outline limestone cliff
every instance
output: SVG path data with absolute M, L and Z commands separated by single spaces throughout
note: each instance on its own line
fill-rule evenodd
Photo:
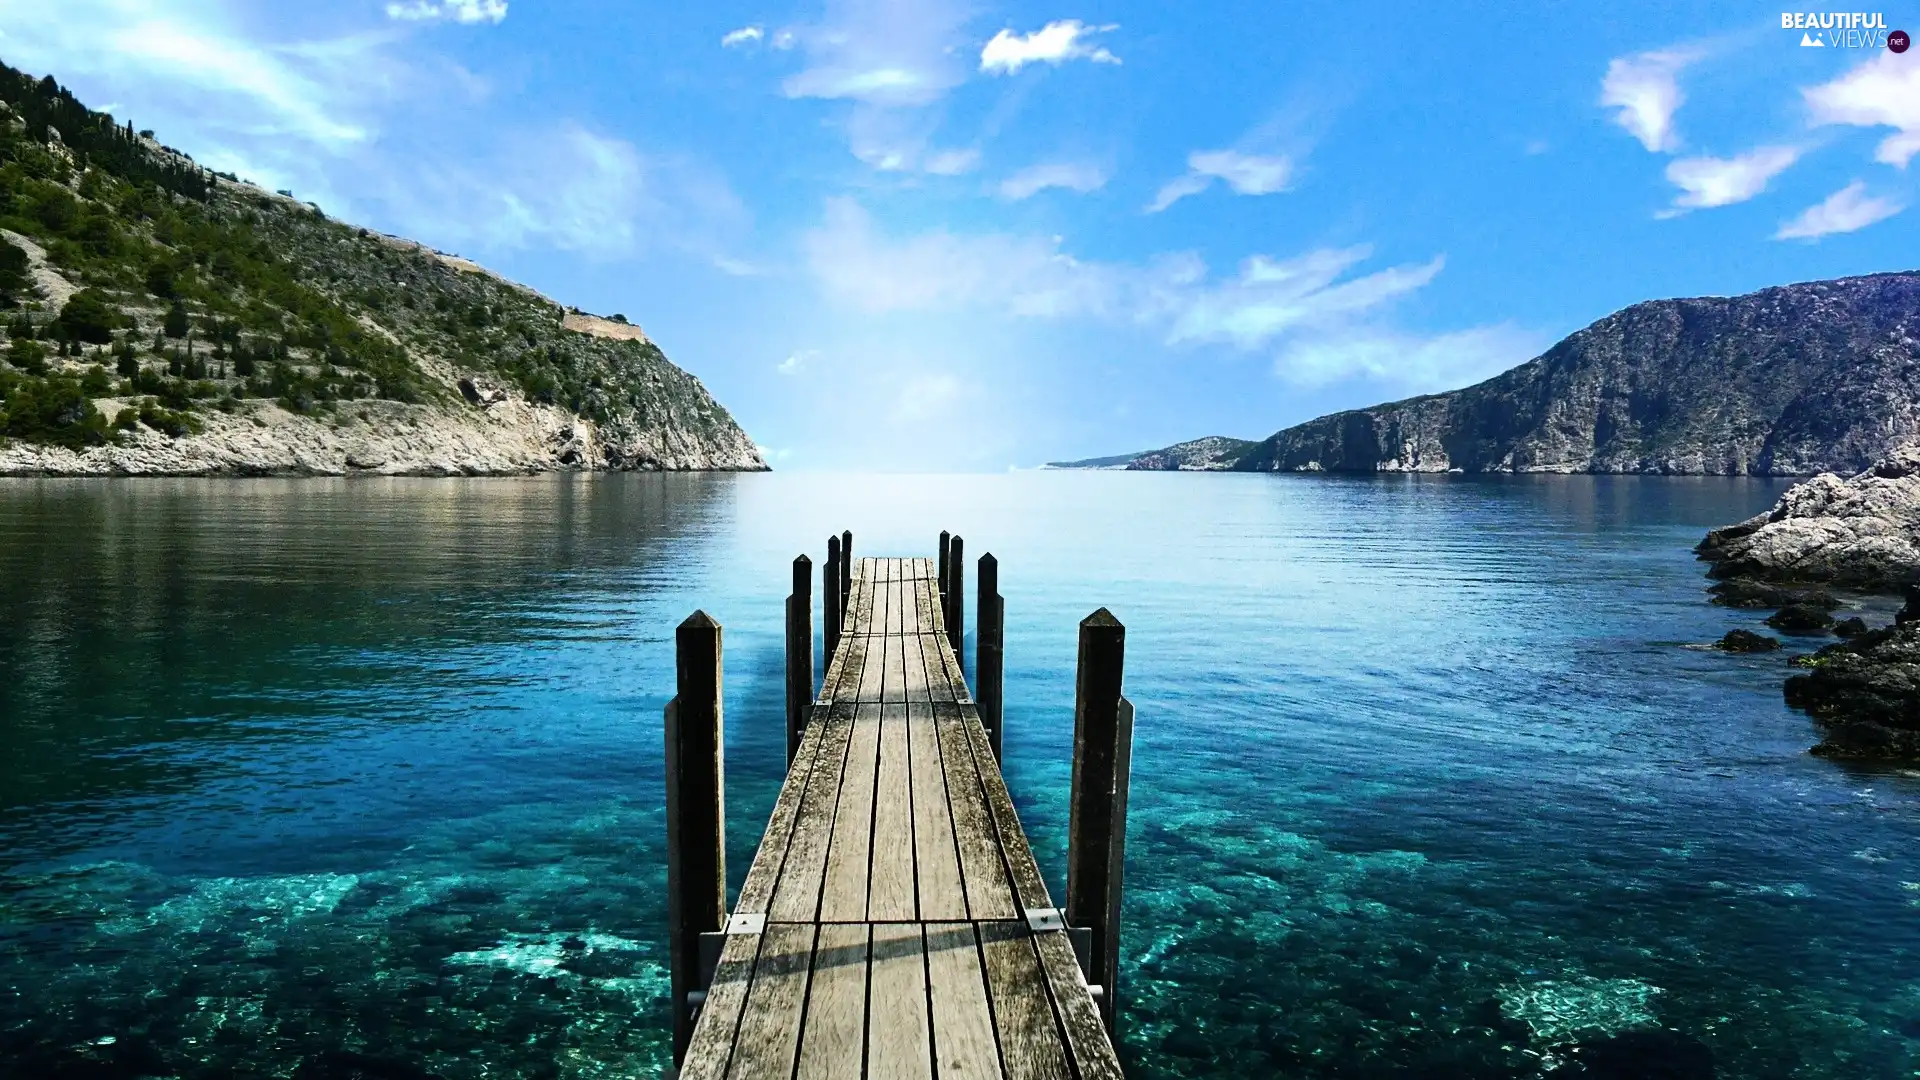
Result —
M 694 376 L 674 365 L 637 325 L 583 314 L 454 255 L 328 219 L 317 207 L 203 168 L 131 126 L 84 107 L 49 77 L 37 80 L 0 64 L 0 317 L 8 331 L 0 369 L 0 474 L 496 473 L 574 468 L 759 470 L 767 467 L 756 446 Z

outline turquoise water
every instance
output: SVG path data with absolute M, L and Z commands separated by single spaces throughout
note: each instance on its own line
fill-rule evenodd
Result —
M 980 477 L 626 476 L 434 481 L 10 482 L 0 486 L 0 1075 L 590 1077 L 656 1075 L 666 1050 L 660 709 L 671 690 L 670 628 L 697 606 L 725 624 L 730 868 L 736 888 L 778 786 L 782 751 L 781 606 L 791 556 L 851 527 L 861 554 L 929 554 L 943 526 L 1000 557 L 1008 612 L 1006 774 L 1056 894 L 1063 865 L 1074 622 L 1106 604 L 1129 626 L 1128 692 L 1139 708 L 1124 931 L 1123 1052 L 1132 1077 L 1495 1077 L 1684 1075 L 1608 1071 L 1573 1050 L 1630 1031 L 1666 1031 L 1654 1057 L 1677 1068 L 1709 1052 L 1721 1077 L 1920 1076 L 1920 774 L 1814 760 L 1809 722 L 1780 705 L 1783 655 L 1735 657 L 1696 648 L 1760 614 L 1709 607 L 1690 547 L 1704 527 L 1743 518 L 1778 495 L 1769 481 L 1614 478 L 1383 479 L 1046 473 Z

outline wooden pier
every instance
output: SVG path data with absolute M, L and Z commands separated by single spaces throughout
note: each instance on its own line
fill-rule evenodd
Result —
M 1112 1038 L 1120 882 L 1132 707 L 1119 695 L 1124 630 L 1103 608 L 1082 623 L 1067 911 L 1050 898 L 998 767 L 1002 612 L 992 555 L 981 558 L 979 664 L 987 723 L 961 670 L 961 540 L 941 534 L 940 559 L 852 558 L 852 536 L 830 542 L 821 579 L 828 659 L 823 683 L 812 696 L 811 563 L 797 558 L 788 606 L 789 770 L 733 911 L 725 912 L 719 625 L 698 611 L 677 631 L 679 695 L 667 710 L 669 844 L 676 1062 L 683 1080 L 698 1078 L 1119 1078 Z

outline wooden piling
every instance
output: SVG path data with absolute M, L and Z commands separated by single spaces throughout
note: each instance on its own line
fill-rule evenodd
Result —
M 997 559 L 990 553 L 981 555 L 977 565 L 977 618 L 975 665 L 975 701 L 995 760 L 1001 760 L 1004 680 L 1004 601 L 997 589 Z
M 1110 1032 L 1113 1028 L 1117 997 L 1119 922 L 1124 858 L 1125 818 L 1134 709 L 1122 695 L 1125 628 L 1103 607 L 1080 623 L 1076 693 L 1074 752 L 1070 809 L 1066 920 L 1070 925 L 1090 930 L 1087 979 L 1103 989 L 1099 1007 Z
M 823 635 L 826 661 L 830 663 L 837 650 L 842 628 L 840 579 L 842 559 L 839 536 L 830 536 L 827 545 L 827 559 L 822 571 Z
M 702 611 L 696 611 L 676 629 L 676 697 L 666 706 L 666 811 L 668 831 L 668 902 L 670 930 L 670 978 L 675 1066 L 684 1058 L 695 1025 L 690 993 L 700 987 L 701 934 L 723 931 L 726 917 L 722 686 L 722 627 Z
M 949 558 L 951 535 L 949 531 L 943 529 L 939 535 L 937 569 L 937 579 L 939 598 L 944 609 L 948 601 L 950 570 L 950 562 Z
M 797 754 L 814 695 L 812 612 L 812 565 L 809 557 L 803 553 L 795 558 L 792 565 L 792 592 L 787 602 L 786 638 L 787 668 L 787 761 L 790 766 Z
M 853 537 L 850 530 L 843 530 L 841 537 L 841 551 L 842 559 L 840 575 L 840 609 L 844 614 L 850 597 L 854 557 L 853 550 Z
M 949 555 L 948 593 L 944 600 L 944 610 L 946 615 L 949 644 L 957 658 L 964 656 L 964 609 L 965 605 L 963 539 L 958 535 L 953 535 L 950 540 Z

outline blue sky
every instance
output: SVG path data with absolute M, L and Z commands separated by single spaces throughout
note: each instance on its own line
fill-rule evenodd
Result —
M 1920 265 L 1920 51 L 1802 44 L 1777 7 L 1740 4 L 1563 5 L 986 3 L 928 0 L 672 4 L 435 0 L 296 5 L 188 0 L 0 0 L 0 53 L 214 166 L 315 201 L 336 217 L 430 242 L 590 311 L 627 314 L 708 385 L 782 468 L 990 469 L 1149 447 L 1210 433 L 1257 437 L 1321 413 L 1477 381 L 1630 302 Z M 1916 6 L 1879 12 L 1886 27 L 1920 30 Z

